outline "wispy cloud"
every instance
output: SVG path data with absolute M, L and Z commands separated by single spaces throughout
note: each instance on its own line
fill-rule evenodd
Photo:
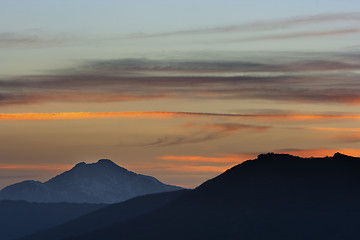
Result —
M 133 94 L 133 95 L 122 93 L 103 93 L 89 92 L 69 93 L 58 91 L 59 92 L 47 93 L 4 93 L 0 93 L 0 106 L 19 105 L 25 105 L 41 103 L 46 102 L 96 102 L 100 103 L 113 102 L 118 102 L 135 101 L 148 100 L 161 98 L 170 97 L 170 96 L 166 94 L 158 95 L 149 93 L 148 95 L 145 94 L 141 95 Z
M 264 126 L 250 125 L 234 123 L 221 123 L 219 124 L 204 125 L 196 124 L 187 124 L 183 127 L 188 128 L 192 128 L 189 133 L 181 135 L 171 136 L 165 136 L 158 139 L 150 143 L 142 144 L 142 146 L 167 146 L 185 144 L 194 143 L 198 143 L 213 140 L 224 137 L 229 136 L 239 131 L 247 130 L 254 131 L 266 131 L 271 127 Z M 205 112 L 204 115 L 191 113 L 182 113 L 185 115 L 181 115 L 181 113 L 177 116 L 222 116 L 220 115 L 212 115 Z M 177 114 L 173 115 L 176 116 Z
M 0 33 L 0 48 L 19 47 L 48 47 L 57 45 L 65 43 L 69 41 L 69 39 L 64 37 L 47 37 L 43 35 L 35 33 L 31 34 L 23 34 L 8 32 L 4 32 Z
M 141 146 L 163 146 L 161 147 L 168 146 L 186 144 L 191 144 L 203 142 L 213 140 L 218 138 L 221 137 L 217 132 L 197 132 L 184 135 L 186 134 L 179 136 L 167 136 L 161 137 L 154 141 L 149 143 L 141 144 Z
M 246 23 L 204 28 L 173 31 L 154 33 L 146 33 L 128 34 L 116 39 L 142 39 L 153 38 L 176 37 L 192 37 L 200 35 L 210 35 L 224 38 L 225 37 L 231 37 L 240 36 L 240 38 L 231 40 L 219 40 L 224 43 L 233 42 L 243 42 L 273 40 L 280 40 L 302 38 L 307 38 L 324 37 L 353 34 L 360 34 L 360 29 L 353 26 L 360 22 L 359 13 L 355 12 L 345 13 L 322 14 L 307 16 L 302 16 L 290 18 L 278 19 L 270 19 L 266 21 L 258 21 Z M 219 43 L 218 38 L 215 43 Z M 315 29 L 311 31 L 308 29 Z
M 349 74 L 327 76 L 288 76 L 284 75 L 272 77 L 261 76 L 211 77 L 149 77 L 145 78 L 137 77 L 133 78 L 100 76 L 87 78 L 83 76 L 51 77 L 44 81 L 40 76 L 38 80 L 8 80 L 0 81 L 0 106 L 5 106 L 17 104 L 32 104 L 46 102 L 65 102 L 69 101 L 80 102 L 109 102 L 134 101 L 161 98 L 198 98 L 209 99 L 213 98 L 232 99 L 259 99 L 283 101 L 326 102 L 360 104 L 360 86 L 357 81 L 358 76 Z
M 139 117 L 145 117 L 166 118 L 171 117 L 177 114 L 176 113 L 170 112 L 64 112 L 60 113 L 24 113 L 4 114 L 0 114 L 0 119 L 3 120 L 56 120 L 79 119 L 83 119 L 104 118 L 116 118 Z
M 165 37 L 189 35 L 196 35 L 211 34 L 228 33 L 251 32 L 257 31 L 280 30 L 303 25 L 309 25 L 336 22 L 356 22 L 360 21 L 359 13 L 353 12 L 355 13 L 346 13 L 324 14 L 305 16 L 290 18 L 276 20 L 260 21 L 242 24 L 224 26 L 195 29 L 184 30 L 164 32 L 160 33 L 143 33 L 127 35 L 122 38 L 144 38 Z
M 57 165 L 55 164 L 45 165 L 31 164 L 33 165 L 27 164 L 16 164 L 6 165 L 2 164 L 4 165 L 0 165 L 0 170 L 4 169 L 13 170 L 43 170 L 47 171 L 56 170 L 67 170 L 71 169 L 72 166 L 70 165 Z
M 165 98 L 240 99 L 253 99 L 301 102 L 314 102 L 360 104 L 360 86 L 358 81 L 360 68 L 359 59 L 360 53 L 355 53 L 342 52 L 322 54 L 312 53 L 307 58 L 303 52 L 297 61 L 293 56 L 289 62 L 288 57 L 297 53 L 279 54 L 274 53 L 272 57 L 266 56 L 267 60 L 256 58 L 251 61 L 239 60 L 162 60 L 140 59 L 117 59 L 101 61 L 87 61 L 71 70 L 64 70 L 51 74 L 13 77 L 0 79 L 0 107 L 24 104 L 38 104 L 46 102 L 111 102 L 134 101 Z
M 333 127 L 307 127 L 303 129 L 305 129 L 314 130 L 330 132 L 360 132 L 360 128 L 349 128 Z
M 218 124 L 214 124 L 204 125 L 203 127 L 204 129 L 208 129 L 218 131 L 224 133 L 230 133 L 235 132 L 241 130 L 251 130 L 262 131 L 267 130 L 270 128 L 266 126 L 251 125 L 235 123 L 216 123 Z
M 95 38 L 91 36 L 86 36 L 80 37 L 74 36 L 70 37 L 65 34 L 51 36 L 40 31 L 27 31 L 19 33 L 11 32 L 4 32 L 0 33 L 0 48 L 19 47 L 45 47 L 54 46 L 66 43 L 87 44 L 97 43 L 106 41 L 134 39 L 160 38 L 169 37 L 208 35 L 215 35 L 251 33 L 275 31 L 286 31 L 297 27 L 308 26 L 315 26 L 333 23 L 358 23 L 360 20 L 358 11 L 345 13 L 322 14 L 280 19 L 271 19 L 259 21 L 212 27 L 207 27 L 195 29 L 191 29 L 177 30 L 165 32 L 152 33 L 140 32 L 142 33 L 125 34 L 117 37 L 111 36 L 99 37 Z M 340 28 L 335 30 L 322 30 L 318 32 L 304 32 L 273 35 L 269 35 L 239 40 L 242 41 L 269 40 L 302 37 L 315 37 L 319 36 L 357 33 L 358 29 L 350 29 Z
M 260 36 L 245 38 L 239 39 L 234 41 L 244 42 L 249 41 L 256 41 L 273 40 L 290 39 L 295 38 L 316 37 L 322 37 L 336 35 L 356 34 L 360 33 L 360 28 L 348 28 L 346 29 L 329 30 L 317 31 L 297 32 L 293 33 L 273 34 Z
M 196 164 L 197 163 L 202 163 L 200 164 L 209 163 L 232 164 L 236 163 L 238 164 L 246 160 L 248 160 L 255 157 L 257 155 L 253 154 L 217 154 L 220 155 L 215 157 L 197 156 L 193 156 L 181 155 L 183 156 L 175 155 L 171 155 L 161 156 L 157 158 L 161 160 L 162 160 L 178 162 L 187 162 Z
M 216 174 L 221 173 L 225 171 L 231 167 L 244 161 L 255 158 L 257 154 L 235 153 L 226 153 L 222 154 L 215 154 L 211 156 L 187 155 L 168 155 L 156 157 L 159 161 L 155 163 L 150 164 L 132 165 L 130 169 L 136 169 L 141 172 L 145 170 L 147 171 L 151 170 L 152 171 L 160 172 L 163 174 L 167 173 L 176 174 L 197 174 L 197 176 L 201 176 L 201 174 L 206 174 L 202 176 L 206 179 L 210 178 L 208 174 Z
M 360 119 L 360 115 L 305 115 L 296 115 L 274 114 L 243 114 L 219 113 L 197 112 L 142 112 L 71 112 L 49 113 L 8 113 L 0 114 L 0 120 L 62 120 L 73 119 L 114 118 L 127 118 L 131 117 L 146 118 L 159 118 L 182 117 L 215 117 L 238 118 L 265 118 L 269 119 L 286 120 L 304 121 L 308 120 L 345 119 Z M 262 126 L 235 124 L 220 124 L 216 125 L 206 125 L 205 128 L 212 128 L 220 130 L 222 132 L 230 132 L 236 130 L 248 129 L 257 130 L 265 130 L 269 127 Z
M 31 179 L 36 175 L 23 174 L 25 175 L 4 175 L 0 176 L 1 181 L 2 180 L 15 179 L 22 179 L 26 178 Z M 1 186 L 0 188 L 1 190 Z
M 146 170 L 157 171 L 163 173 L 180 174 L 184 174 L 188 175 L 190 173 L 202 174 L 215 173 L 215 174 L 224 172 L 226 170 L 230 167 L 234 165 L 233 163 L 230 163 L 224 166 L 224 165 L 220 166 L 208 165 L 194 165 L 190 164 L 168 163 L 162 163 L 158 164 L 144 165 L 132 166 L 132 169 L 137 169 L 140 171 Z M 206 176 L 207 178 L 208 180 L 208 176 Z
M 339 134 L 334 137 L 335 139 L 341 142 L 350 143 L 356 143 L 360 142 L 360 132 L 356 133 L 347 133 Z
M 281 62 L 280 58 L 285 56 L 278 56 L 275 53 L 273 57 L 279 59 L 271 62 L 263 63 L 254 61 L 228 60 L 162 60 L 140 59 L 119 59 L 99 61 L 91 61 L 84 64 L 82 70 L 89 71 L 96 74 L 117 74 L 130 75 L 139 74 L 147 75 L 145 74 L 155 73 L 159 76 L 174 73 L 182 74 L 219 73 L 236 73 L 267 72 L 274 73 L 278 72 L 282 73 L 287 72 L 301 72 L 324 71 L 355 70 L 360 69 L 360 64 L 355 61 L 347 61 L 342 58 L 334 56 L 325 56 L 328 59 L 322 59 L 324 56 L 318 56 L 319 59 L 302 59 L 298 57 L 297 61 L 287 62 Z M 299 53 L 288 53 L 291 54 L 301 55 Z M 279 36 L 279 38 L 287 36 Z

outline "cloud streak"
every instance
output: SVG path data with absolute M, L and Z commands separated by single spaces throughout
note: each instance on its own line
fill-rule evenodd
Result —
M 355 70 L 360 69 L 360 64 L 356 61 L 347 61 L 342 58 L 334 56 L 320 56 L 320 53 L 317 59 L 308 59 L 286 62 L 276 62 L 279 60 L 265 63 L 236 60 L 164 60 L 138 59 L 119 59 L 99 61 L 91 61 L 83 65 L 83 70 L 98 74 L 120 74 L 132 76 L 140 73 L 144 74 L 155 73 L 159 75 L 159 76 L 174 73 L 182 74 L 219 73 L 244 73 L 259 72 L 274 73 L 278 72 L 282 73 L 287 72 L 301 72 L 347 70 Z M 280 58 L 285 56 L 277 56 L 274 54 L 273 58 Z M 279 38 L 286 37 L 279 34 Z M 324 57 L 328 58 L 326 60 L 322 59 Z M 294 54 L 301 55 L 298 53 L 292 53 Z M 288 36 L 290 39 L 291 35 Z
M 78 76 L 41 80 L 8 80 L 0 81 L 0 106 L 10 106 L 16 104 L 35 104 L 47 102 L 111 102 L 134 101 L 167 98 L 237 99 L 256 99 L 299 102 L 326 102 L 360 104 L 360 86 L 358 82 L 358 76 L 353 74 L 342 74 L 344 75 L 290 76 L 285 75 L 270 77 L 252 77 L 246 76 L 224 77 L 153 77 L 143 78 L 139 77 L 131 78 L 101 76 L 89 78 Z
M 15 93 L 8 93 L 0 94 L 0 106 L 18 105 L 22 105 L 35 104 L 47 102 L 95 102 L 99 103 L 116 102 L 139 101 L 170 97 L 170 96 L 165 94 L 161 95 L 152 94 L 146 95 L 133 95 L 121 93 L 96 93 L 92 92 L 72 93 L 50 93 L 46 94 L 42 93 L 21 93 L 23 94 Z
M 6 32 L 0 33 L 0 48 L 19 47 L 49 47 L 71 42 L 79 44 L 89 44 L 107 41 L 119 40 L 156 38 L 173 37 L 222 34 L 221 35 L 227 34 L 246 33 L 273 31 L 281 31 L 296 27 L 318 25 L 330 23 L 356 23 L 360 21 L 359 17 L 360 13 L 356 12 L 344 13 L 322 14 L 281 19 L 273 20 L 268 20 L 237 24 L 223 26 L 173 31 L 153 33 L 144 33 L 128 34 L 118 37 L 110 37 L 94 38 L 88 36 L 84 38 L 63 36 L 48 36 L 40 31 L 26 32 L 22 33 Z M 260 40 L 279 39 L 299 37 L 311 37 L 328 35 L 345 34 L 355 33 L 355 29 L 352 31 L 344 29 L 339 29 L 334 31 L 326 33 L 326 31 L 315 33 L 296 33 L 292 35 L 276 36 L 264 36 L 259 38 L 255 38 L 252 40 Z M 244 39 L 241 41 L 251 41 L 251 39 L 246 40 Z
M 290 33 L 280 34 L 276 34 L 260 36 L 247 38 L 240 39 L 235 41 L 243 42 L 252 41 L 276 40 L 291 39 L 295 38 L 316 37 L 322 37 L 336 35 L 356 34 L 360 33 L 360 28 L 350 28 L 348 29 L 341 29 L 333 30 L 321 31 L 301 32 Z
M 341 142 L 348 143 L 359 143 L 360 141 L 360 133 L 348 133 L 346 134 L 339 134 L 334 137 L 337 140 Z
M 160 147 L 177 145 L 188 144 L 192 144 L 204 142 L 216 139 L 222 137 L 220 133 L 214 132 L 196 132 L 198 133 L 194 133 L 180 136 L 168 136 L 162 137 L 152 142 L 144 144 L 141 144 L 141 146 L 162 146 Z
M 261 21 L 243 24 L 223 26 L 210 28 L 195 29 L 175 31 L 166 32 L 158 33 L 147 33 L 133 34 L 122 37 L 125 39 L 144 38 L 170 37 L 175 36 L 185 36 L 198 35 L 213 34 L 234 33 L 262 31 L 275 30 L 280 30 L 303 25 L 318 24 L 336 22 L 356 22 L 360 21 L 359 13 L 352 13 L 321 14 L 317 15 L 305 16 L 283 19 L 275 20 Z
M 8 32 L 3 32 L 1 33 L 0 34 L 0 48 L 22 47 L 47 47 L 59 45 L 68 42 L 69 40 L 64 37 L 50 38 L 38 34 L 32 33 L 34 34 L 23 34 Z
M 198 143 L 217 139 L 229 136 L 239 131 L 243 131 L 247 130 L 254 131 L 266 131 L 271 127 L 264 126 L 250 125 L 234 123 L 222 123 L 220 124 L 203 125 L 197 124 L 187 124 L 183 127 L 188 128 L 195 128 L 195 132 L 178 136 L 168 136 L 162 137 L 150 143 L 142 144 L 140 146 L 168 146 L 193 143 Z M 211 115 L 211 113 L 204 113 L 203 115 L 200 113 L 182 113 L 176 113 L 174 116 L 208 116 L 222 116 L 220 115 Z
M 207 163 L 233 164 L 236 163 L 238 164 L 242 162 L 252 158 L 255 157 L 255 154 L 222 154 L 221 156 L 215 157 L 194 156 L 180 155 L 182 156 L 174 155 L 159 156 L 158 159 L 162 160 L 178 162 L 200 163 L 202 164 Z
M 304 121 L 309 120 L 321 120 L 344 119 L 353 119 L 357 120 L 360 119 L 360 115 L 297 115 L 275 114 L 242 114 L 220 113 L 196 112 L 144 112 L 141 111 L 137 112 L 70 112 L 48 113 L 6 113 L 0 114 L 0 120 L 59 120 L 82 119 L 100 119 L 123 118 L 160 118 L 183 117 L 215 117 L 238 118 L 266 118 L 268 119 Z M 269 127 L 263 126 L 259 126 L 236 124 L 220 124 L 216 125 L 206 125 L 205 128 L 210 129 L 217 129 L 223 132 L 230 132 L 244 129 L 261 130 L 265 130 Z
M 204 174 L 209 173 L 221 173 L 225 171 L 230 167 L 234 165 L 235 164 L 229 163 L 228 165 L 222 166 L 213 166 L 201 165 L 203 166 L 195 165 L 183 164 L 175 163 L 169 164 L 171 163 L 163 163 L 161 164 L 153 164 L 148 166 L 144 165 L 138 166 L 133 166 L 133 169 L 144 170 L 161 171 L 159 172 L 165 173 L 163 172 L 174 174 L 174 173 L 179 174 L 184 174 L 188 175 L 188 173 L 195 173 L 199 174 L 200 173 Z
M 360 54 L 356 53 L 340 52 L 342 53 L 314 53 L 306 57 L 304 52 L 297 60 L 293 53 L 281 54 L 271 54 L 265 58 L 273 60 L 255 59 L 251 61 L 237 60 L 162 60 L 140 59 L 117 59 L 101 61 L 87 61 L 71 70 L 63 70 L 53 74 L 13 77 L 0 79 L 0 107 L 16 105 L 39 104 L 49 102 L 97 102 L 101 103 L 112 102 L 137 101 L 156 99 L 252 99 L 300 102 L 314 102 L 360 104 L 359 64 Z
M 10 165 L 0 165 L 0 170 L 42 170 L 46 171 L 59 170 L 66 170 L 71 169 L 72 166 L 70 165 L 58 165 L 54 164 L 48 165 L 35 165 L 37 164 L 32 165 L 26 164 L 12 164 Z
M 360 128 L 348 128 L 332 127 L 307 127 L 303 129 L 305 129 L 314 130 L 330 132 L 360 132 Z

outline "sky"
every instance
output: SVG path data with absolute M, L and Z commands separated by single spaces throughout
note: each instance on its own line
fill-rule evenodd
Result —
M 237 164 L 266 152 L 287 153 L 305 157 L 317 157 L 330 156 L 339 151 L 345 154 L 360 156 L 360 2 L 355 0 L 253 1 L 209 0 L 176 1 L 80 0 L 0 0 L 0 188 L 16 182 L 30 179 L 44 181 L 70 168 L 78 162 L 94 162 L 102 158 L 107 158 L 132 171 L 153 176 L 166 183 L 192 188 Z

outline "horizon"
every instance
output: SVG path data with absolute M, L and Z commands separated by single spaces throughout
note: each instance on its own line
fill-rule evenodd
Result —
M 240 162 L 236 163 L 218 174 L 208 179 L 206 179 L 198 185 L 196 186 L 187 186 L 175 185 L 173 186 L 178 186 L 187 189 L 193 189 L 199 186 L 209 180 L 215 177 L 236 166 L 241 164 L 246 161 L 250 161 L 258 159 L 258 156 L 271 154 L 278 155 L 282 154 L 291 156 L 300 157 L 304 159 L 310 158 L 322 158 L 333 157 L 338 154 L 353 157 L 360 158 L 360 157 L 356 156 L 352 156 L 339 152 L 335 152 L 335 153 L 331 155 L 321 156 L 313 156 L 315 155 L 307 156 L 302 156 L 294 155 L 284 152 L 280 153 L 268 152 L 266 153 L 262 153 L 250 159 L 242 160 Z M 89 165 L 102 163 L 100 162 L 103 160 L 110 161 L 111 163 L 115 163 L 117 167 L 118 166 L 127 170 L 128 171 L 133 172 L 137 174 L 143 174 L 139 172 L 135 172 L 125 166 L 120 165 L 110 159 L 102 158 L 103 159 L 99 159 L 95 162 L 78 162 L 71 165 L 57 166 L 59 167 L 58 171 L 61 171 L 48 179 L 41 181 L 43 183 L 63 173 L 71 170 L 77 166 L 81 164 Z M 0 185 L 0 190 L 1 190 L 6 187 L 14 184 L 18 182 L 14 182 L 4 187 Z M 11 168 L 22 167 L 24 166 L 7 166 L 4 168 Z M 49 166 L 42 166 L 44 170 L 45 169 L 50 170 Z M 28 181 L 31 180 L 35 181 L 39 181 L 40 180 L 34 179 L 28 179 L 24 181 Z M 165 182 L 161 183 L 167 184 L 169 184 Z M 150 177 L 155 177 L 156 179 L 155 175 Z M 147 176 L 151 176 L 146 174 L 145 174 Z
M 190 1 L 172 2 L 160 0 L 149 1 L 79 0 L 48 1 L 42 0 L 20 1 L 2 0 L 0 4 L 0 46 L 1 52 L 0 95 L 0 188 L 25 180 L 45 181 L 80 162 L 88 162 L 106 158 L 131 171 L 155 177 L 163 183 L 193 188 L 237 164 L 267 152 L 286 153 L 303 157 L 323 157 L 338 152 L 356 157 L 360 157 L 360 112 L 360 70 L 360 30 L 357 26 L 360 20 L 360 2 L 352 0 L 340 1 L 253 1 Z

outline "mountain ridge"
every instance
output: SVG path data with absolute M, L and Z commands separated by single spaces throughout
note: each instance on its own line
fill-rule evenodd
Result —
M 15 200 L 26 200 L 32 202 L 77 202 L 100 203 L 111 203 L 120 202 L 141 195 L 159 192 L 178 190 L 183 188 L 165 184 L 153 177 L 135 173 L 117 165 L 109 159 L 101 159 L 97 162 L 88 164 L 84 162 L 79 163 L 69 170 L 62 173 L 44 182 L 29 180 L 13 184 L 3 188 L 0 192 L 0 200 L 4 199 Z
M 65 240 L 126 239 L 180 239 L 242 239 L 246 240 L 277 239 L 355 239 L 360 238 L 360 230 L 357 225 L 360 214 L 360 193 L 358 189 L 360 182 L 360 158 L 348 156 L 338 153 L 330 157 L 318 158 L 303 158 L 286 154 L 279 154 L 269 153 L 260 155 L 255 159 L 246 161 L 233 167 L 216 177 L 206 182 L 156 211 L 101 230 L 67 238 Z
M 114 224 L 124 222 L 130 219 L 149 213 L 158 209 L 191 190 L 184 189 L 176 191 L 150 194 L 137 197 L 123 202 L 112 204 L 90 213 L 84 215 L 63 224 L 41 231 L 32 234 L 19 239 L 17 240 L 27 240 L 31 239 L 42 240 L 49 240 L 47 239 L 57 240 L 76 235 L 80 235 L 87 232 L 88 229 L 96 230 L 108 227 Z
M 39 231 L 44 230 L 48 228 L 53 227 L 97 210 L 106 206 L 106 204 L 73 203 L 32 203 L 22 200 L 0 200 L 0 240 L 8 240 L 21 237 Z

